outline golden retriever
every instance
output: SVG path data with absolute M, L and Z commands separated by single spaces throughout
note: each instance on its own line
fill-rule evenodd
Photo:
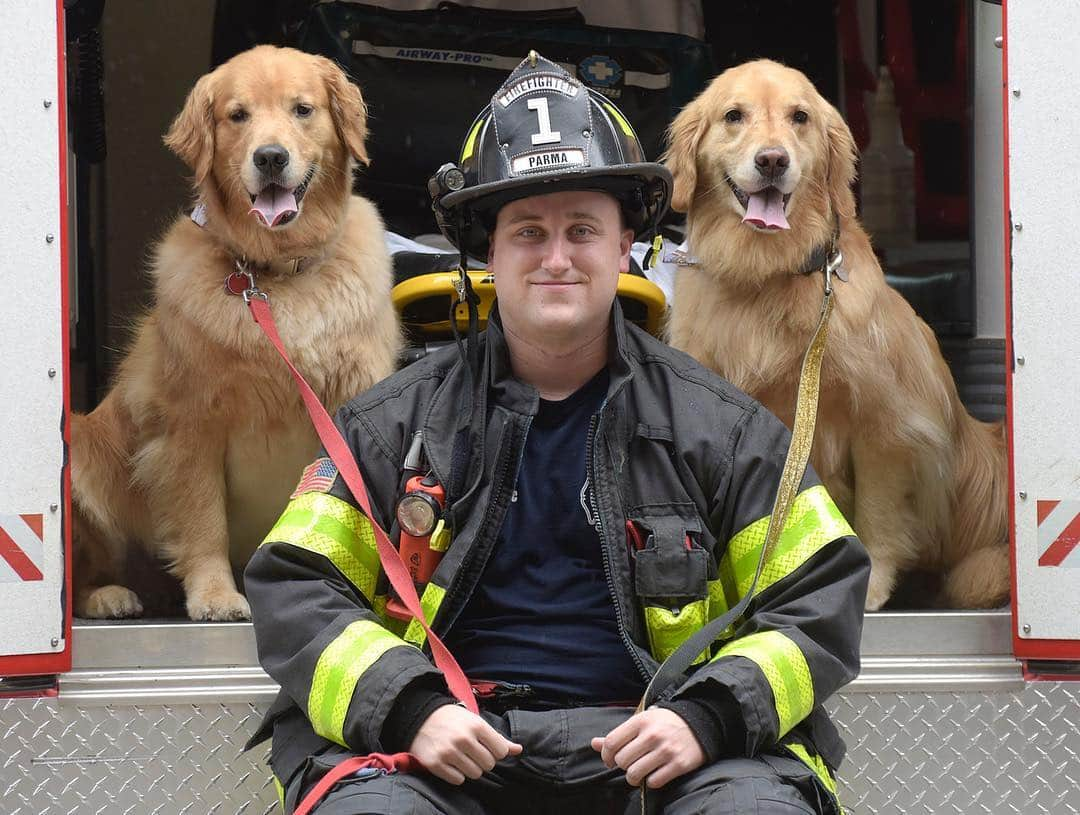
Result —
M 380 217 L 371 202 L 351 194 L 354 166 L 365 162 L 366 110 L 360 91 L 331 60 L 289 49 L 261 46 L 237 56 L 197 81 L 164 141 L 192 170 L 204 226 L 181 214 L 156 247 L 150 271 L 155 295 L 153 308 L 134 327 L 133 340 L 105 399 L 91 414 L 73 417 L 71 445 L 75 532 L 75 612 L 85 617 L 127 617 L 143 612 L 139 597 L 118 583 L 128 543 L 138 541 L 164 560 L 181 583 L 191 619 L 232 620 L 250 617 L 248 603 L 237 589 L 229 561 L 241 568 L 283 508 L 304 467 L 318 452 L 317 440 L 288 369 L 253 320 L 243 298 L 226 292 L 222 283 L 244 258 L 269 302 L 284 343 L 293 360 L 330 411 L 392 371 L 401 345 L 399 324 L 390 300 L 392 274 Z
M 834 278 L 835 304 L 822 371 L 822 393 L 811 462 L 872 556 L 872 571 L 866 607 L 875 611 L 888 600 L 901 573 L 918 568 L 942 573 L 942 596 L 932 603 L 964 608 L 996 606 L 1008 597 L 1010 576 L 1006 532 L 1007 473 L 1003 426 L 976 421 L 966 413 L 932 331 L 887 282 L 857 218 L 853 193 L 856 149 L 846 122 L 801 72 L 765 59 L 736 66 L 719 75 L 672 123 L 665 160 L 674 177 L 673 208 L 687 212 L 689 249 L 697 264 L 678 270 L 669 327 L 670 341 L 751 394 L 791 427 L 802 357 L 820 317 L 824 275 L 800 273 L 818 248 L 828 248 L 837 228 L 847 283 Z

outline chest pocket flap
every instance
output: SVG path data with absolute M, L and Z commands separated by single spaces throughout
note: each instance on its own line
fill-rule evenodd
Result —
M 700 522 L 695 518 L 682 517 L 683 513 L 659 515 L 652 514 L 630 519 L 646 533 L 645 546 L 635 554 L 635 587 L 637 595 L 645 604 L 679 607 L 707 596 L 707 583 L 709 568 L 709 552 L 691 544 L 689 533 L 700 531 Z

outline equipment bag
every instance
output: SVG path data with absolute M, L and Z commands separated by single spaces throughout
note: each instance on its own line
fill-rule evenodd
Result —
M 704 42 L 684 35 L 588 26 L 577 9 L 525 12 L 466 8 L 447 2 L 432 10 L 394 11 L 346 0 L 330 0 L 311 7 L 299 30 L 298 47 L 336 60 L 361 87 L 369 110 L 371 166 L 360 174 L 357 190 L 376 201 L 390 229 L 409 236 L 434 231 L 427 180 L 440 163 L 458 158 L 463 137 L 476 114 L 487 105 L 498 86 L 532 49 L 563 65 L 585 83 L 612 99 L 633 125 L 650 160 L 660 157 L 664 132 L 677 111 L 699 91 L 713 74 L 712 52 Z

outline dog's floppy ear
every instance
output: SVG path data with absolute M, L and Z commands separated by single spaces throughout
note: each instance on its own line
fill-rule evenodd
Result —
M 323 57 L 317 57 L 324 77 L 330 101 L 330 111 L 339 136 L 355 160 L 365 165 L 370 164 L 365 145 L 367 134 L 367 109 L 358 86 L 350 81 L 342 69 L 330 59 Z
M 201 185 L 211 170 L 213 163 L 215 125 L 213 111 L 213 77 L 209 74 L 200 78 L 189 94 L 183 108 L 174 120 L 164 138 L 165 145 L 170 149 L 194 171 L 196 185 Z
M 667 140 L 668 146 L 662 160 L 672 174 L 674 183 L 671 204 L 672 209 L 681 212 L 687 212 L 693 200 L 697 184 L 697 168 L 696 164 L 698 147 L 707 127 L 708 123 L 700 97 L 684 107 L 672 123 L 667 132 Z
M 831 207 L 839 216 L 855 217 L 855 204 L 852 186 L 855 180 L 857 149 L 850 129 L 839 113 L 833 106 L 826 103 L 826 136 L 828 143 L 828 159 L 826 175 L 826 188 Z

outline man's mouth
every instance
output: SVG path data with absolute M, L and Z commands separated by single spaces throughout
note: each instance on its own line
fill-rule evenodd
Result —
M 269 183 L 256 195 L 250 195 L 252 206 L 248 214 L 254 214 L 269 228 L 283 226 L 293 221 L 298 216 L 301 202 L 315 173 L 315 166 L 312 165 L 300 184 L 290 189 L 274 183 Z
M 743 222 L 764 230 L 790 229 L 786 216 L 786 208 L 792 193 L 783 194 L 777 187 L 769 186 L 752 193 L 743 190 L 737 186 L 729 176 L 725 174 L 725 179 L 739 203 L 745 211 Z

